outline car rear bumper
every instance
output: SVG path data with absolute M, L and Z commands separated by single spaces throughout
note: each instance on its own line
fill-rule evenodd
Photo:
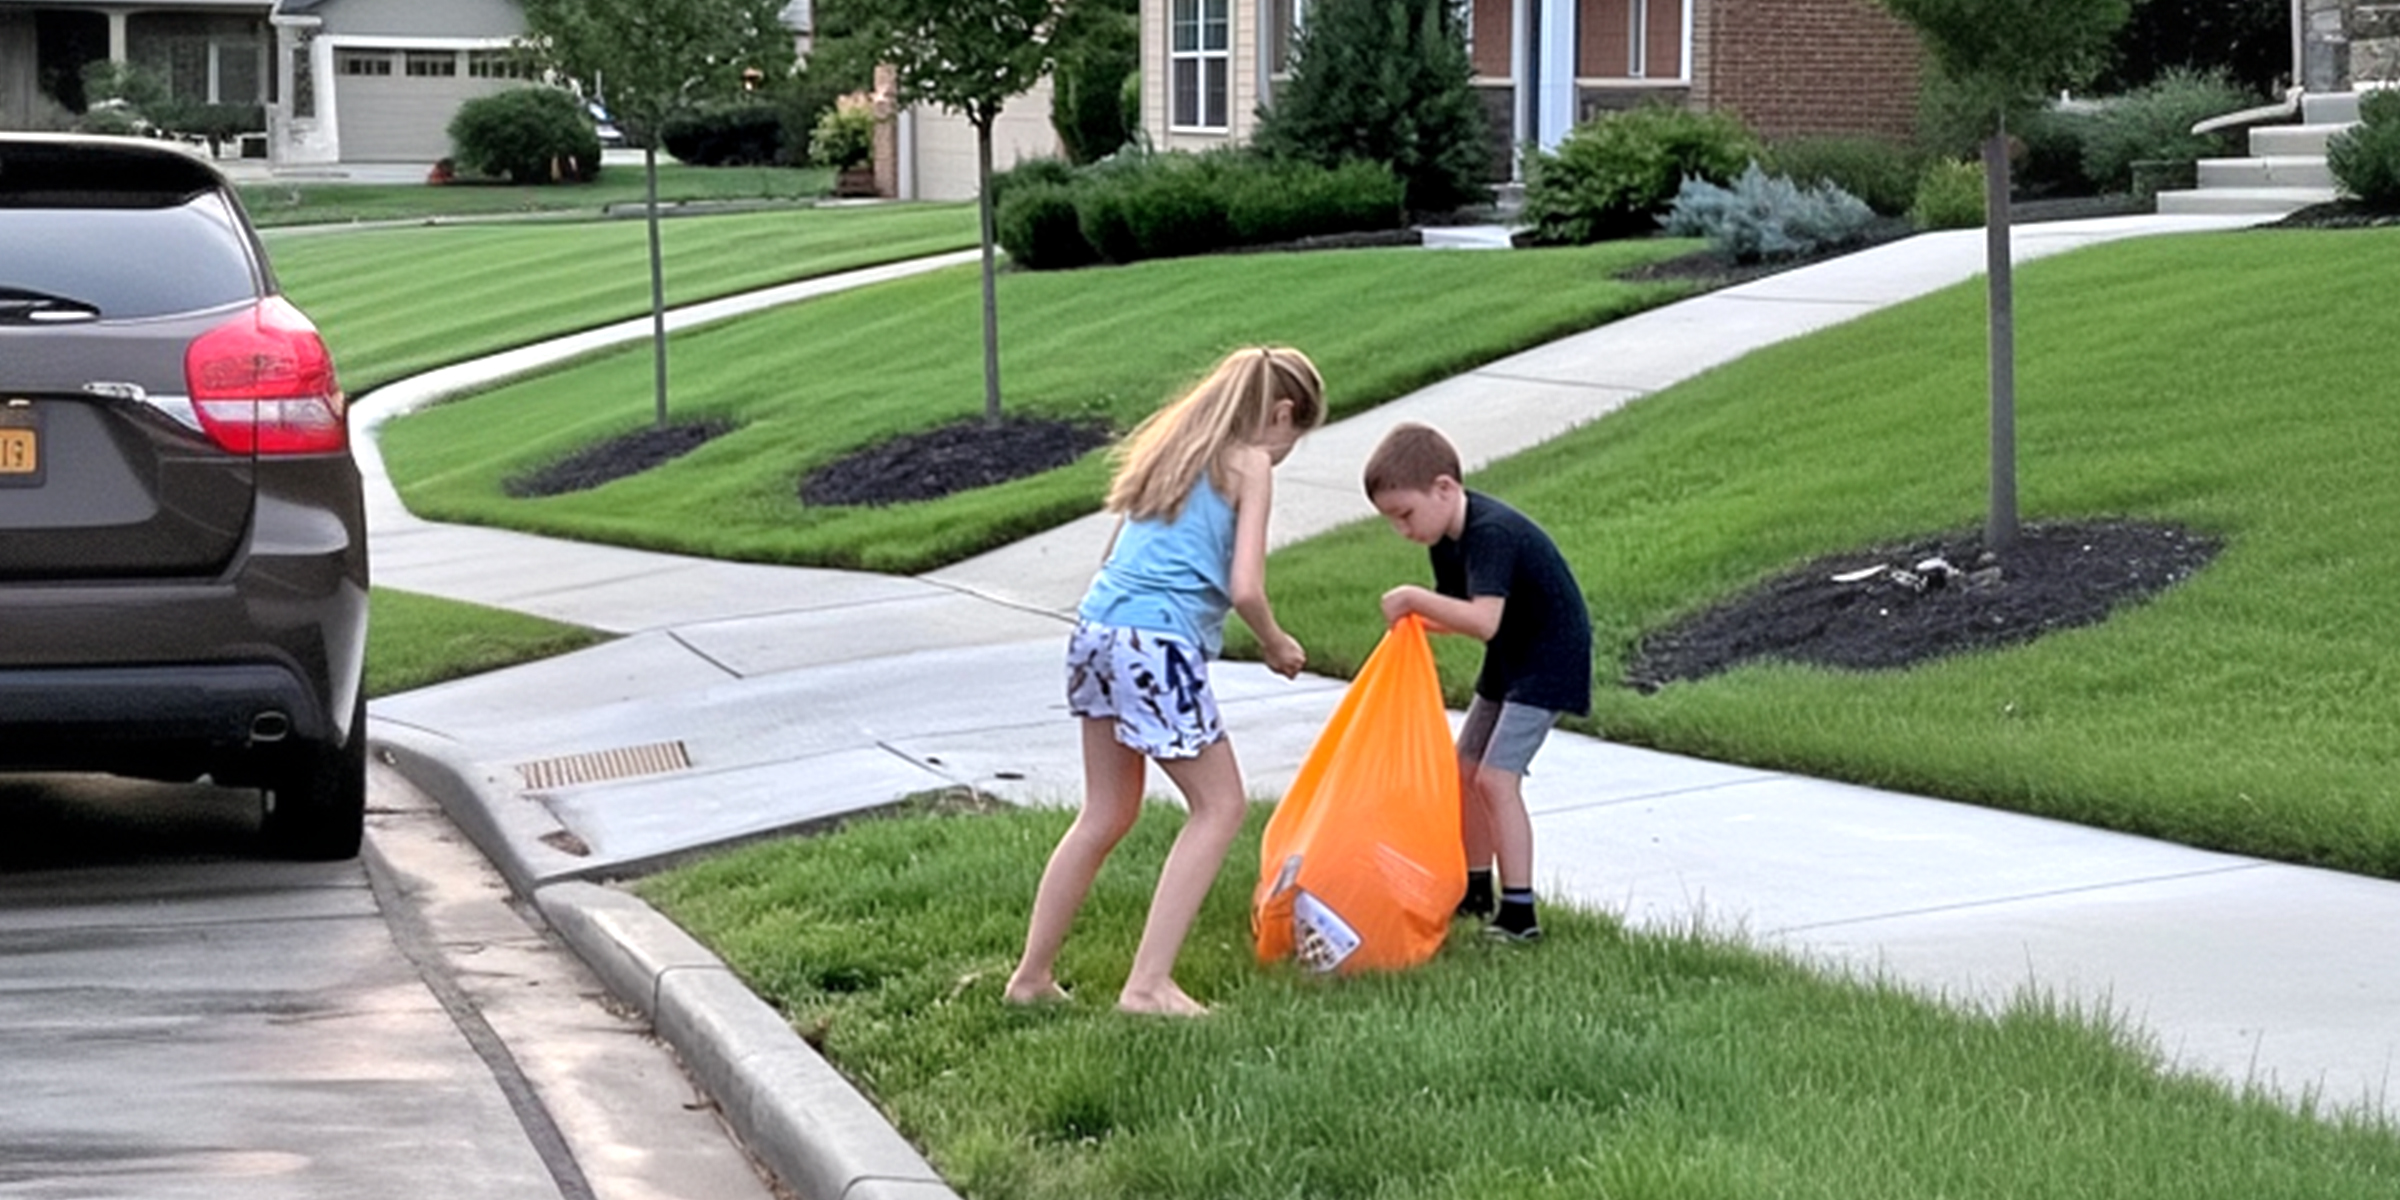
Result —
M 289 742 L 339 742 L 331 716 L 311 688 L 289 669 L 273 664 L 214 664 L 206 666 L 14 669 L 0 671 L 0 770 L 98 770 L 168 779 L 227 773 L 240 776 L 253 759 Z

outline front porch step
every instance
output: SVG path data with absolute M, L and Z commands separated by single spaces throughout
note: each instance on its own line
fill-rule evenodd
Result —
M 2201 188 L 2281 188 L 2288 187 L 2332 189 L 2336 184 L 2323 156 L 2271 155 L 2245 158 L 2203 159 L 2196 164 L 2197 185 Z
M 2352 122 L 2261 126 L 2251 129 L 2247 140 L 2251 154 L 2261 156 L 2324 156 L 2329 139 L 2334 135 L 2352 127 Z
M 2279 217 L 2313 205 L 2332 201 L 2337 197 L 2332 187 L 2219 187 L 2159 192 L 2156 197 L 2156 211 L 2161 215 L 2252 214 L 2269 217 Z

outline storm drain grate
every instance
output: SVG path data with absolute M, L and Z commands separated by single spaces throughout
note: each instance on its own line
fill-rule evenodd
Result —
M 515 767 L 526 788 L 539 790 L 683 770 L 692 765 L 686 746 L 679 740 L 573 754 L 521 764 Z

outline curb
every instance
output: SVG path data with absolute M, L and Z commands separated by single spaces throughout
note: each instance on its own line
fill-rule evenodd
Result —
M 500 870 L 514 892 L 535 904 L 549 925 L 618 999 L 638 1010 L 681 1059 L 738 1137 L 786 1185 L 815 1200 L 958 1200 L 955 1192 L 874 1106 L 708 949 L 641 899 L 618 889 L 575 879 L 544 883 L 507 826 L 537 823 L 529 812 L 513 823 L 493 800 L 500 788 L 489 776 L 463 765 L 455 742 L 411 728 L 378 721 L 370 726 L 371 749 L 433 798 Z

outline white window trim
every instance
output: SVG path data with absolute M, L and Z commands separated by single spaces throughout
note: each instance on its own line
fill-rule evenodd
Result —
M 1167 8 L 1167 90 L 1168 128 L 1173 132 L 1222 134 L 1230 131 L 1233 113 L 1231 54 L 1233 0 L 1193 0 L 1198 18 L 1200 48 L 1186 51 L 1176 49 L 1176 20 L 1174 0 L 1169 0 Z M 1176 110 L 1176 68 L 1186 61 L 1196 63 L 1199 85 L 1195 103 L 1198 109 L 1192 123 L 1178 122 Z M 1218 65 L 1225 88 L 1225 120 L 1219 124 L 1206 124 L 1208 92 L 1208 67 L 1212 62 Z M 1209 10 L 1213 4 L 1223 14 L 1226 45 L 1213 49 L 1205 47 Z

